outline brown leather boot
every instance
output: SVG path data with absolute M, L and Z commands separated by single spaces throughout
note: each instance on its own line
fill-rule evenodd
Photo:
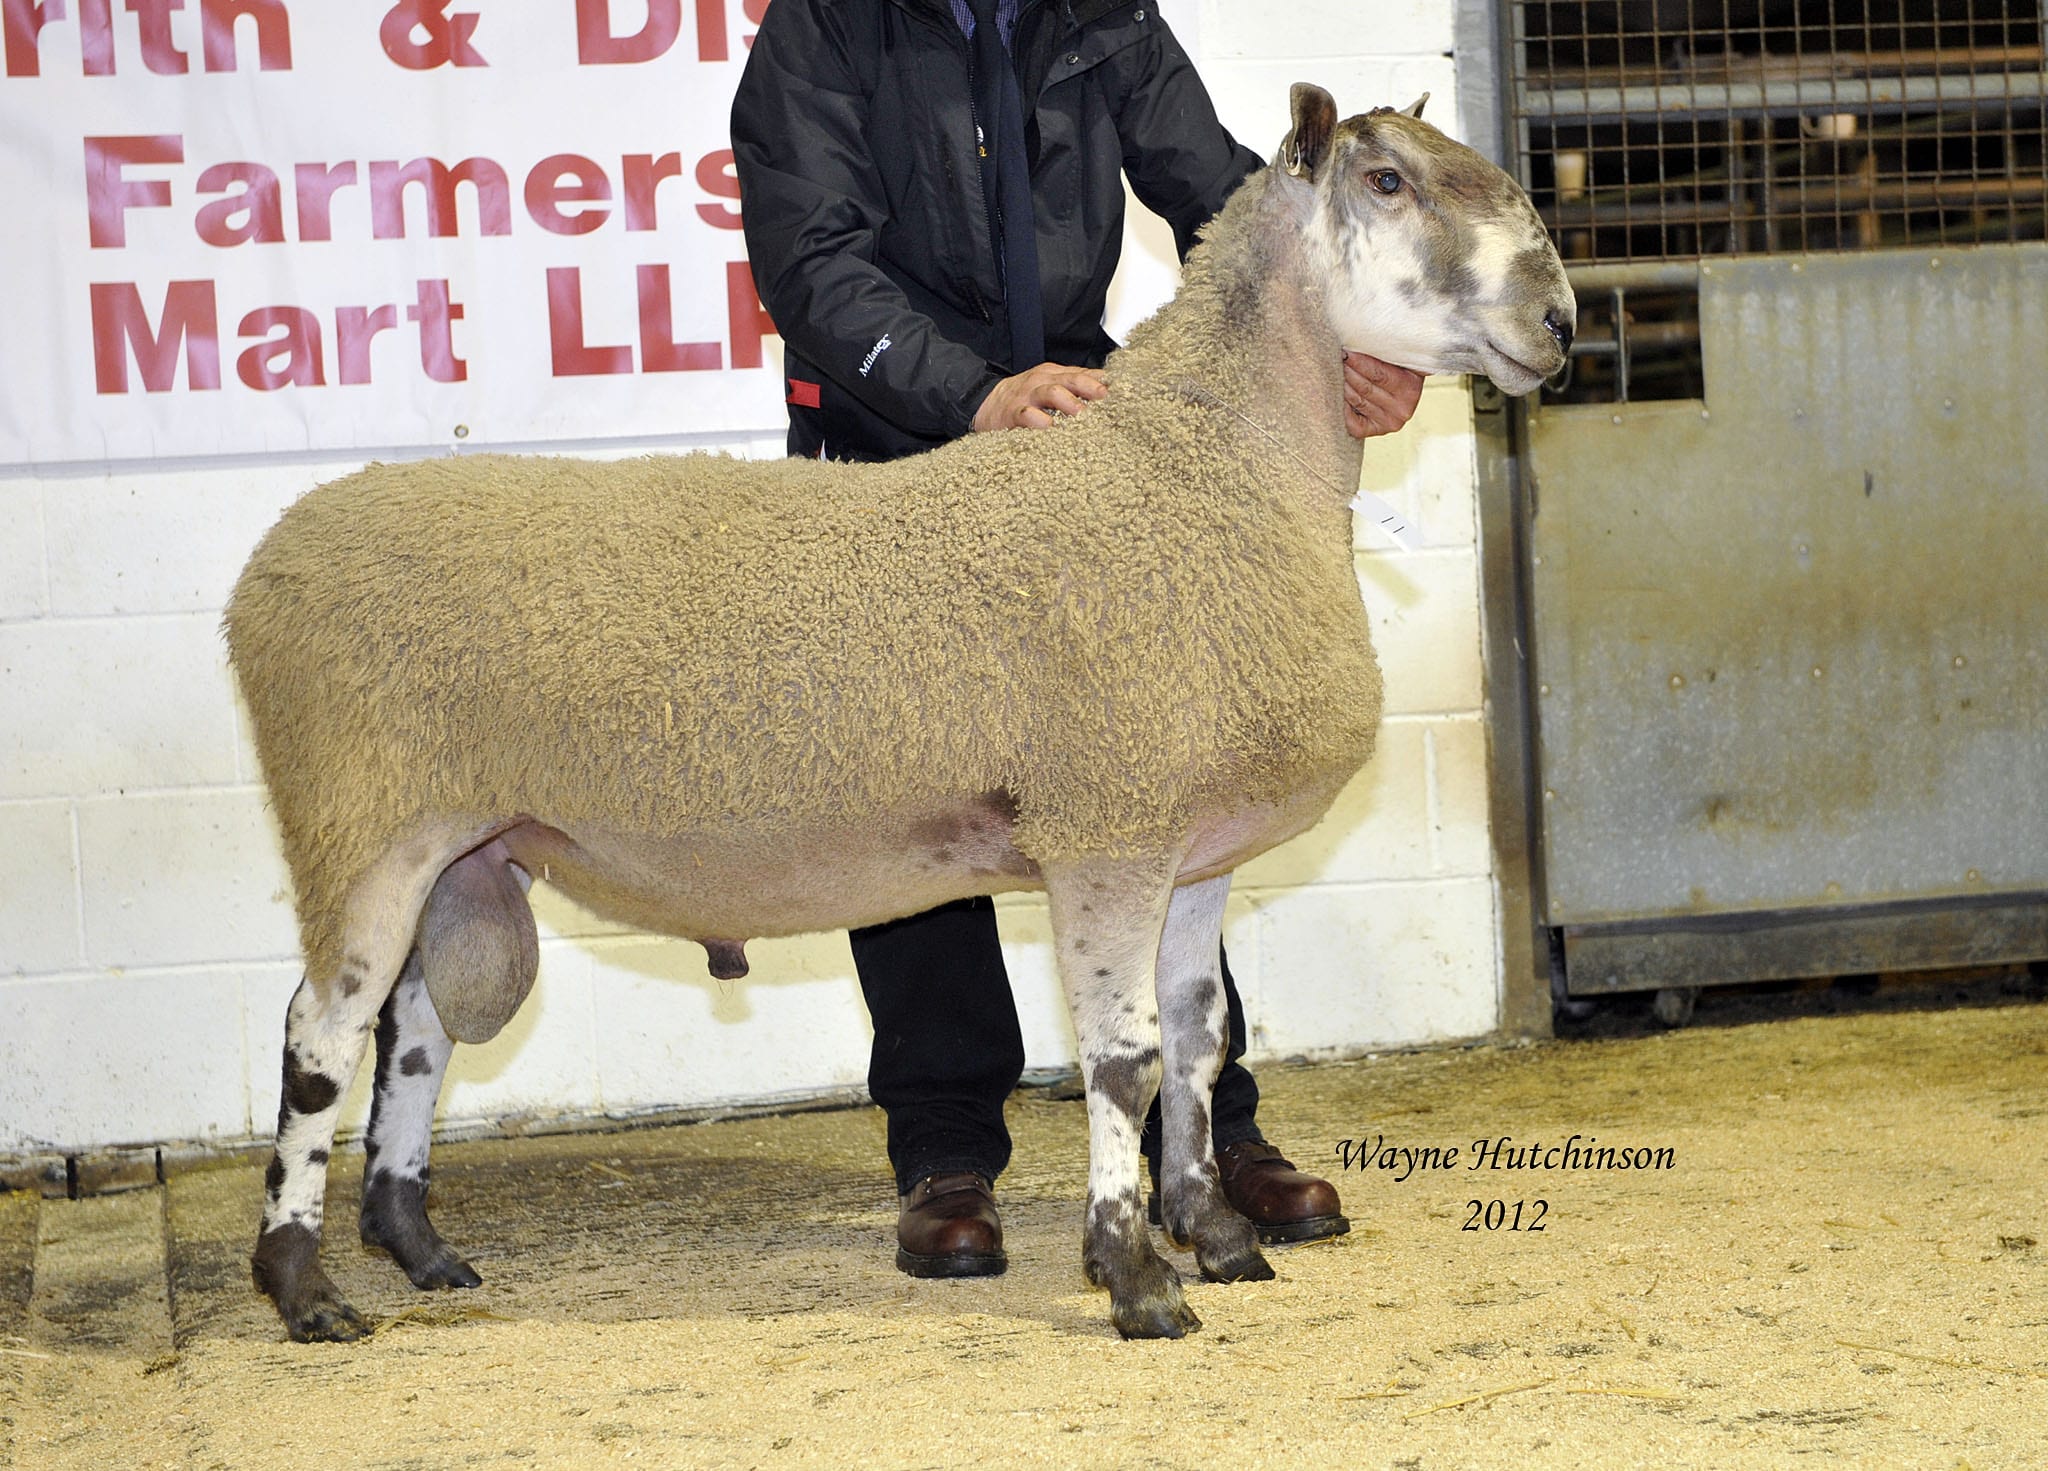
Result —
M 1001 1275 L 1007 1268 L 1000 1221 L 989 1180 L 973 1172 L 948 1172 L 926 1177 L 900 1198 L 896 1267 L 915 1278 L 945 1278 Z
M 1254 1223 L 1261 1243 L 1278 1244 L 1303 1242 L 1347 1233 L 1350 1227 L 1334 1187 L 1327 1181 L 1299 1171 L 1273 1145 L 1255 1140 L 1233 1144 L 1218 1152 L 1218 1165 L 1224 1194 L 1231 1206 Z

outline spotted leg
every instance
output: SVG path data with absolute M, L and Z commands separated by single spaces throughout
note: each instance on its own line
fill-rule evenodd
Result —
M 414 949 L 380 1014 L 375 1032 L 377 1057 L 370 1121 L 365 1141 L 366 1162 L 359 1224 L 362 1242 L 388 1251 L 417 1288 L 479 1287 L 482 1278 L 438 1233 L 425 1214 L 432 1124 L 437 1099 L 454 1044 L 440 1023 L 424 984 L 420 952 Z
M 1126 1338 L 1176 1338 L 1201 1325 L 1185 1300 L 1178 1276 L 1152 1245 L 1140 1198 L 1139 1139 L 1142 1121 L 1161 1076 L 1159 1019 L 1154 988 L 1154 968 L 1171 890 L 1172 854 L 1152 859 L 1096 859 L 1047 865 L 1045 873 L 1058 965 L 1074 1022 L 1087 1096 L 1090 1139 L 1090 1183 L 1083 1247 L 1084 1270 L 1092 1283 L 1110 1290 L 1112 1321 Z
M 1170 1240 L 1193 1247 L 1202 1274 L 1211 1281 L 1267 1280 L 1276 1275 L 1258 1249 L 1256 1227 L 1229 1205 L 1223 1194 L 1214 1155 L 1212 1129 L 1213 1091 L 1227 1047 L 1227 1009 L 1220 971 L 1220 934 L 1229 874 L 1174 889 L 1159 947 L 1157 984 L 1162 1036 L 1163 1076 L 1160 1093 L 1163 1133 L 1161 1182 L 1162 1220 Z
M 371 959 L 353 954 L 324 979 L 310 972 L 295 994 L 288 1010 L 277 1143 L 267 1173 L 263 1220 L 251 1265 L 256 1286 L 272 1298 L 294 1341 L 346 1341 L 361 1337 L 369 1326 L 341 1296 L 318 1262 L 327 1168 L 342 1099 L 360 1063 L 368 1030 L 390 983 L 377 984 Z
M 277 1143 L 267 1174 L 263 1218 L 251 1265 L 256 1286 L 271 1297 L 294 1341 L 349 1340 L 363 1336 L 368 1324 L 342 1297 L 319 1263 L 326 1174 L 341 1102 L 360 1064 L 369 1035 L 410 951 L 420 912 L 436 877 L 465 845 L 459 832 L 440 830 L 419 833 L 395 845 L 345 888 L 346 900 L 334 901 L 322 887 L 299 896 L 308 973 L 288 1007 Z

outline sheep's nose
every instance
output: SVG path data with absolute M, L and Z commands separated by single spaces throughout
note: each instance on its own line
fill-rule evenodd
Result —
M 1560 350 L 1568 353 L 1575 335 L 1573 323 L 1554 309 L 1543 318 L 1543 324 L 1557 342 Z

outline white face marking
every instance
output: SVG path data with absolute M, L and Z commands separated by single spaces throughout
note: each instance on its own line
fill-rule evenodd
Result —
M 1398 230 L 1368 230 L 1363 221 L 1342 219 L 1328 194 L 1319 198 L 1311 228 L 1311 259 L 1325 283 L 1332 324 L 1343 346 L 1425 372 L 1460 371 L 1450 360 L 1458 339 L 1452 326 L 1454 304 L 1426 296 L 1411 302 L 1394 283 L 1427 279 L 1419 240 Z
M 1317 179 L 1306 231 L 1310 263 L 1324 284 L 1331 325 L 1344 346 L 1423 372 L 1483 373 L 1511 395 L 1528 392 L 1562 363 L 1562 351 L 1549 322 L 1574 323 L 1576 302 L 1531 204 L 1482 158 L 1440 137 L 1408 137 L 1428 125 L 1382 117 L 1369 134 L 1348 122 Z M 1357 174 L 1385 163 L 1403 174 L 1401 189 L 1378 195 Z M 1531 267 L 1548 254 L 1550 271 Z M 1441 258 L 1452 247 L 1460 252 L 1454 261 Z

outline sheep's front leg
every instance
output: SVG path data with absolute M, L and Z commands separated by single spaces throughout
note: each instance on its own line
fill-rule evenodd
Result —
M 1153 1248 L 1144 1220 L 1140 1192 L 1139 1139 L 1143 1118 L 1161 1077 L 1159 1021 L 1153 971 L 1171 891 L 1171 859 L 1141 861 L 1101 859 L 1047 866 L 1045 873 L 1058 965 L 1074 1022 L 1086 1089 L 1090 1134 L 1090 1186 L 1083 1245 L 1084 1267 L 1089 1281 L 1110 1291 L 1113 1324 L 1124 1337 L 1178 1337 L 1201 1325 L 1184 1298 L 1177 1273 Z
M 1256 1227 L 1231 1207 L 1223 1194 L 1214 1155 L 1212 1130 L 1213 1090 L 1227 1048 L 1227 1010 L 1220 969 L 1220 935 L 1229 874 L 1174 889 L 1159 948 L 1157 988 L 1163 1039 L 1161 1202 L 1165 1231 L 1176 1244 L 1193 1245 L 1202 1275 L 1213 1281 L 1270 1280 L 1275 1274 L 1258 1248 Z
M 438 1233 L 426 1215 L 432 1118 L 454 1043 L 441 1024 L 425 986 L 420 952 L 415 948 L 379 1016 L 376 1032 L 377 1058 L 371 1113 L 365 1143 L 366 1162 L 359 1225 L 363 1243 L 388 1251 L 417 1288 L 479 1287 L 482 1278 Z
M 348 1341 L 362 1336 L 369 1326 L 341 1296 L 318 1262 L 327 1171 L 340 1106 L 361 1060 L 368 1031 L 389 986 L 389 970 L 379 979 L 372 961 L 352 955 L 322 981 L 309 974 L 295 993 L 287 1014 L 282 1093 L 275 1150 L 266 1174 L 266 1198 L 251 1270 L 256 1286 L 272 1299 L 294 1341 Z

